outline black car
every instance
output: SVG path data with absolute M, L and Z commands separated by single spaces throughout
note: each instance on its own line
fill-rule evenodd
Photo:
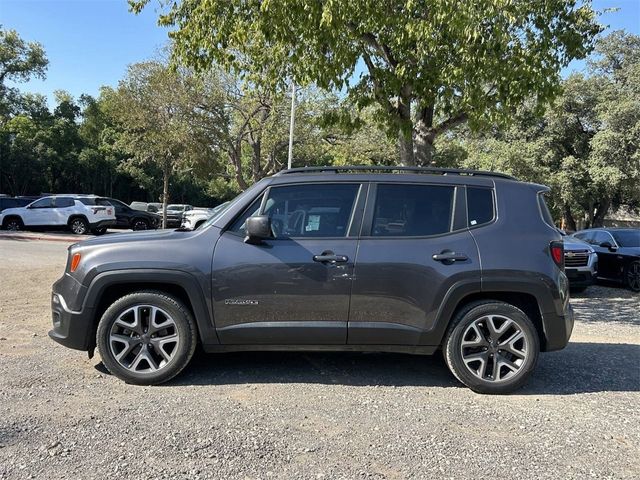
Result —
M 378 351 L 429 355 L 441 350 L 454 376 L 477 392 L 505 394 L 523 385 L 534 369 L 540 352 L 565 348 L 573 328 L 561 233 L 556 229 L 543 197 L 548 188 L 496 173 L 463 170 L 408 167 L 315 167 L 287 170 L 260 181 L 233 200 L 224 211 L 196 230 L 166 230 L 96 238 L 71 245 L 64 275 L 53 285 L 51 337 L 65 346 L 91 352 L 97 347 L 106 369 L 129 383 L 148 385 L 169 381 L 188 364 L 198 346 L 208 352 L 273 350 Z
M 620 282 L 635 292 L 640 292 L 640 229 L 624 228 L 599 228 L 583 230 L 572 235 L 590 244 L 596 252 L 598 257 L 598 278 Z
M 121 201 L 113 198 L 107 198 L 108 202 L 115 207 L 116 224 L 109 228 L 140 230 L 157 229 L 160 224 L 160 218 L 157 214 L 134 209 L 128 205 Z M 106 228 L 95 230 L 94 233 L 99 234 L 105 233 Z
M 0 197 L 0 212 L 6 209 L 11 208 L 15 208 L 24 207 L 34 201 L 38 197 Z

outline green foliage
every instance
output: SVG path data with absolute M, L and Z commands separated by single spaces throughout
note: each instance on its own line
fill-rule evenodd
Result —
M 346 89 L 348 97 L 361 109 L 377 103 L 377 116 L 395 136 L 400 134 L 402 161 L 413 164 L 412 134 L 415 138 L 419 163 L 428 161 L 434 139 L 467 119 L 474 128 L 505 121 L 526 98 L 533 98 L 542 106 L 559 93 L 559 70 L 575 58 L 584 58 L 590 50 L 594 36 L 601 31 L 589 2 L 570 0 L 539 0 L 463 2 L 447 0 L 369 0 L 349 1 L 283 0 L 275 1 L 253 0 L 182 0 L 178 2 L 161 2 L 165 7 L 158 23 L 172 28 L 170 35 L 174 43 L 174 59 L 203 71 L 216 64 L 245 75 L 250 82 L 273 88 L 289 77 L 302 84 L 315 84 L 326 89 Z M 129 0 L 132 9 L 138 13 L 150 0 Z
M 563 93 L 544 115 L 539 116 L 530 102 L 522 106 L 510 128 L 497 130 L 489 134 L 468 137 L 461 135 L 457 145 L 467 153 L 459 158 L 459 163 L 469 167 L 503 171 L 523 179 L 553 186 L 552 202 L 557 218 L 562 217 L 565 225 L 572 230 L 579 226 L 601 225 L 608 210 L 622 205 L 638 210 L 640 203 L 640 37 L 619 32 L 614 32 L 598 41 L 595 55 L 590 61 L 590 75 L 574 74 L 565 81 Z

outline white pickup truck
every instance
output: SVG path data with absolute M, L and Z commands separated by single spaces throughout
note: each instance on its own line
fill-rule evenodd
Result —
M 18 230 L 35 228 L 42 229 L 70 229 L 73 233 L 78 235 L 87 234 L 92 230 L 110 226 L 116 224 L 115 209 L 105 198 L 89 195 L 54 195 L 41 198 L 24 207 L 4 209 L 0 214 L 0 224 L 4 230 Z

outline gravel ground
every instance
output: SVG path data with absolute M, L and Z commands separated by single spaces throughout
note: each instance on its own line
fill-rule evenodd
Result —
M 381 354 L 280 353 L 201 355 L 172 383 L 158 387 L 132 387 L 105 373 L 97 357 L 92 360 L 48 340 L 50 286 L 63 270 L 67 245 L 54 242 L 0 240 L 0 479 L 55 478 L 381 478 L 640 478 L 640 297 L 622 289 L 600 286 L 590 288 L 573 300 L 578 319 L 570 345 L 563 351 L 543 354 L 530 384 L 513 396 L 479 396 L 455 382 L 439 356 L 427 357 Z

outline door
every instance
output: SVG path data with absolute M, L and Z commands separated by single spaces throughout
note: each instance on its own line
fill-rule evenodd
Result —
M 366 190 L 360 183 L 311 183 L 269 187 L 222 235 L 215 247 L 212 274 L 213 298 L 216 326 L 221 344 L 254 344 L 287 345 L 297 344 L 330 345 L 346 343 L 349 302 L 357 244 L 357 233 L 360 225 Z M 256 214 L 268 215 L 271 220 L 274 237 L 256 245 L 245 243 L 244 223 L 248 217 Z
M 75 203 L 75 199 L 68 197 L 54 197 L 54 205 L 51 210 L 51 218 L 50 225 L 63 226 L 67 225 L 68 220 L 71 215 L 76 212 Z
M 617 244 L 609 232 L 600 230 L 596 230 L 589 238 L 589 242 L 597 253 L 598 259 L 598 276 L 607 278 L 618 279 L 622 277 L 622 262 L 619 261 L 620 256 L 617 252 Z M 607 242 L 612 246 L 613 251 L 608 247 L 602 247 L 601 244 Z
M 54 213 L 53 209 L 54 205 L 52 197 L 45 197 L 30 204 L 25 213 L 23 220 L 25 225 L 34 226 L 39 226 L 52 225 L 54 220 Z
M 379 184 L 370 186 L 362 235 L 357 256 L 348 327 L 348 343 L 356 345 L 429 345 L 429 335 L 434 326 L 438 310 L 448 289 L 459 281 L 465 281 L 480 287 L 480 275 L 477 248 L 467 228 L 466 193 L 465 187 L 423 184 Z M 489 222 L 494 216 L 492 191 L 488 189 L 481 201 L 485 202 Z M 488 219 L 479 215 L 471 220 L 475 228 L 481 228 L 480 223 Z

